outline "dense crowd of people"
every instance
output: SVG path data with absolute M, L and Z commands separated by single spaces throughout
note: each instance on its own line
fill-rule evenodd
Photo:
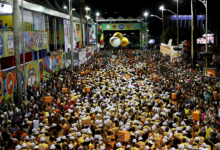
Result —
M 220 150 L 220 102 L 219 104 L 220 94 L 219 90 L 220 84 L 219 79 L 204 77 L 187 73 L 190 69 L 188 65 L 183 66 L 176 72 L 174 69 L 180 65 L 170 63 L 168 57 L 155 52 L 135 50 L 126 50 L 128 51 L 118 53 L 118 57 L 114 56 L 106 63 L 102 63 L 105 55 L 109 55 L 113 51 L 103 51 L 95 56 L 89 61 L 79 67 L 69 68 L 65 68 L 53 74 L 41 83 L 41 92 L 34 84 L 30 89 L 28 97 L 28 103 L 14 104 L 11 99 L 2 101 L 9 101 L 0 108 L 1 113 L 0 120 L 0 149 L 9 150 L 15 149 L 32 150 L 38 149 L 47 150 L 138 150 Z M 45 98 L 52 97 L 52 103 L 45 103 Z M 195 118 L 194 112 L 199 112 Z M 67 87 L 68 91 L 63 90 Z

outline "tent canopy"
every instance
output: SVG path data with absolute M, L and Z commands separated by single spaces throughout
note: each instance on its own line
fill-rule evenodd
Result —
M 116 21 L 124 21 L 126 20 L 122 17 L 120 15 L 117 19 L 116 17 Z
M 111 17 L 110 17 L 105 20 L 107 21 L 115 21 L 117 20 Z

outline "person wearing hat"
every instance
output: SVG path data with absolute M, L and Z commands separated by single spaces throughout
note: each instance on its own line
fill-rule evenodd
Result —
M 31 145 L 31 144 L 29 136 L 26 136 L 25 138 L 27 146 L 27 149 L 29 149 Z
M 39 149 L 47 150 L 49 148 L 48 144 L 45 143 L 45 137 L 41 137 L 40 140 L 40 144 L 38 145 Z
M 143 138 L 140 136 L 138 139 L 137 146 L 138 144 L 139 149 L 142 149 L 140 150 L 144 149 L 145 145 L 145 142 L 143 142 Z

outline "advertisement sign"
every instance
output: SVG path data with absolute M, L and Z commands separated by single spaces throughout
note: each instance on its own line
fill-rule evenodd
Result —
M 9 55 L 13 55 L 14 53 L 14 45 L 13 36 L 13 32 L 8 32 L 7 39 L 7 50 Z
M 207 42 L 208 40 L 207 44 L 214 44 L 214 34 L 207 34 Z M 206 44 L 206 34 L 203 34 L 202 37 L 197 39 L 197 44 Z
M 211 76 L 216 77 L 216 70 L 214 69 L 207 69 L 207 76 Z
M 7 98 L 12 98 L 13 101 L 13 95 L 14 91 L 17 91 L 17 85 L 16 72 L 16 68 L 14 67 L 4 71 L 0 71 L 0 105 L 3 98 L 4 98 L 7 100 L 9 99 Z M 43 58 L 43 59 L 38 60 L 40 61 L 40 74 L 41 80 L 44 79 L 44 80 L 47 79 L 47 76 L 51 75 L 53 72 L 58 70 L 62 68 L 65 64 L 66 57 L 66 53 L 62 53 L 57 55 Z M 38 65 L 38 61 L 34 61 L 25 65 L 26 69 L 26 80 L 25 78 L 26 83 L 25 87 L 27 87 L 27 85 L 37 84 L 38 87 L 39 85 L 39 80 Z M 54 70 L 52 70 L 48 67 L 50 67 L 50 57 L 53 57 L 55 61 L 55 66 Z M 22 90 L 24 87 L 24 77 L 23 66 L 21 66 L 21 72 Z
M 114 24 L 108 23 L 110 24 L 104 23 L 103 26 L 103 30 L 140 30 L 141 28 L 141 24 L 139 23 L 128 23 L 118 24 Z
M 76 24 L 76 36 L 79 37 L 80 35 L 80 24 Z
M 6 79 L 6 89 L 9 96 L 11 96 L 13 92 L 14 86 L 14 78 L 11 72 L 9 72 Z
M 67 52 L 68 52 L 68 48 L 71 48 L 69 47 L 70 41 L 70 28 L 69 24 L 70 24 L 69 20 L 63 19 L 64 29 L 64 51 Z
M 2 80 L 2 77 L 0 75 L 0 104 L 3 97 L 4 92 L 3 94 L 4 91 L 3 82 Z
M 164 54 L 171 55 L 171 47 L 167 46 L 162 46 L 161 44 L 160 51 L 160 52 Z
M 0 34 L 0 57 L 2 57 L 4 52 L 4 43 L 1 31 Z
M 88 25 L 89 29 L 89 43 L 91 44 L 95 44 L 96 42 L 96 26 L 94 25 Z
M 47 33 L 45 32 L 24 32 L 24 48 L 26 53 L 29 52 L 37 51 L 38 50 L 47 49 L 48 47 L 48 42 Z M 14 56 L 14 47 L 13 32 L 0 32 L 0 58 L 6 58 L 4 57 Z M 22 38 L 22 34 L 20 32 L 20 48 L 21 46 L 22 48 L 21 42 Z M 23 53 L 23 51 L 21 47 L 21 51 L 19 52 Z

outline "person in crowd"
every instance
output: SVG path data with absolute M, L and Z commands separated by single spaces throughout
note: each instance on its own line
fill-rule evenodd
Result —
M 207 150 L 218 150 L 220 146 L 219 113 L 220 83 L 218 79 L 203 77 L 201 72 L 195 72 L 198 74 L 193 74 L 194 70 L 188 65 L 188 61 L 184 60 L 182 64 L 170 63 L 168 57 L 160 54 L 159 51 L 121 50 L 117 52 L 118 57 L 112 57 L 113 51 L 107 50 L 95 55 L 85 64 L 83 64 L 79 67 L 69 68 L 65 68 L 55 72 L 50 76 L 45 76 L 41 84 L 41 93 L 35 84 L 27 89 L 29 94 L 27 105 L 24 103 L 20 104 L 4 103 L 1 109 L 0 120 L 0 149 L 20 149 L 67 150 L 182 150 L 186 149 Z M 51 98 L 51 103 L 45 103 L 45 98 Z

